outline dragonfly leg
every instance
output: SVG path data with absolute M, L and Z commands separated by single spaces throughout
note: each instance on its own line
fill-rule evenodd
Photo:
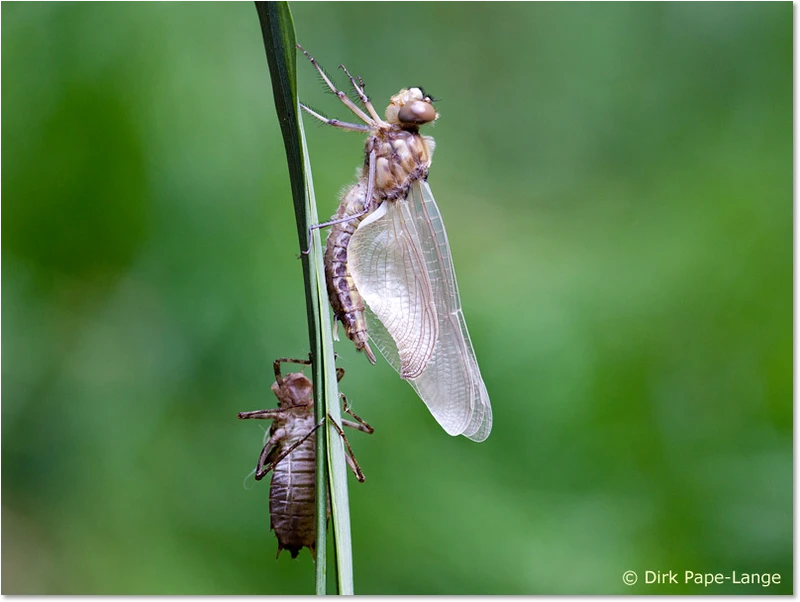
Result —
M 354 453 L 349 443 L 345 434 L 341 428 L 333 419 L 329 413 L 328 417 L 331 424 L 340 436 L 341 437 L 348 452 L 345 456 L 347 462 L 359 482 L 364 482 L 365 477 L 354 455 Z
M 373 205 L 377 206 L 374 199 L 374 195 L 376 176 L 376 151 L 372 149 L 369 155 L 369 159 L 367 183 L 367 188 L 365 198 L 365 209 L 372 208 Z M 376 357 L 368 342 L 364 340 L 363 351 L 372 365 L 376 364 Z
M 311 237 L 313 230 L 320 229 L 341 223 L 352 221 L 361 218 L 371 211 L 371 206 L 367 206 L 360 212 L 318 224 L 309 226 L 308 232 L 309 242 L 309 247 L 303 252 L 304 256 L 310 253 L 311 245 Z
M 274 371 L 278 385 L 281 387 L 283 386 L 283 378 L 280 367 L 281 363 L 294 363 L 302 365 L 311 365 L 311 359 L 305 359 L 280 358 L 273 362 Z
M 346 106 L 361 120 L 370 125 L 374 125 L 373 120 L 365 113 L 342 91 L 338 90 L 331 80 L 313 57 L 298 44 L 297 47 L 307 57 L 318 72 L 326 85 L 339 99 Z
M 363 80 L 359 77 L 357 82 L 349 72 L 344 65 L 340 65 L 340 67 L 348 77 L 355 91 L 358 95 L 362 103 L 368 111 L 373 120 L 378 123 L 382 123 L 382 120 L 375 110 L 369 98 L 365 93 Z
M 345 459 L 349 467 L 353 472 L 359 482 L 364 482 L 365 478 L 362 471 L 357 463 L 354 458 L 349 455 L 345 455 Z
M 274 465 L 270 464 L 265 470 L 265 464 L 269 455 L 273 449 L 285 435 L 284 429 L 280 428 L 270 435 L 261 452 L 257 463 L 255 475 L 255 480 L 261 480 Z
M 264 448 L 258 462 L 255 479 L 260 480 L 281 461 L 285 458 L 300 445 L 304 442 L 324 424 L 324 419 L 317 424 L 303 437 L 281 453 L 277 458 L 265 466 L 266 460 L 269 453 L 269 449 L 286 436 L 285 430 L 281 429 L 272 434 Z
M 274 408 L 270 409 L 244 412 L 239 412 L 237 416 L 240 419 L 274 419 L 282 416 L 285 410 L 281 408 Z
M 300 103 L 301 108 L 310 115 L 325 124 L 349 131 L 355 131 L 365 133 L 367 133 L 371 131 L 368 126 L 361 124 L 355 124 L 341 121 L 337 119 L 330 119 L 319 113 L 302 103 Z
M 301 253 L 307 256 L 310 252 L 312 244 L 312 231 L 337 224 L 360 219 L 366 215 L 374 209 L 374 200 L 373 198 L 375 185 L 376 153 L 372 150 L 369 156 L 368 181 L 366 197 L 363 210 L 359 212 L 318 224 L 309 226 L 308 233 L 309 247 Z
M 374 197 L 376 174 L 376 151 L 372 149 L 369 155 L 367 187 L 365 198 L 365 210 L 369 209 L 370 210 L 376 207 Z
M 372 427 L 365 421 L 353 412 L 349 405 L 346 397 L 343 393 L 339 393 L 343 403 L 343 410 L 358 422 L 354 422 L 347 420 L 343 420 L 342 423 L 346 426 L 370 434 L 374 434 L 374 428 Z

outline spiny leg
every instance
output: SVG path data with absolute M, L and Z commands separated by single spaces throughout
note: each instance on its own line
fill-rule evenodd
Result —
M 319 113 L 318 113 L 303 103 L 300 103 L 301 108 L 313 117 L 327 125 L 329 125 L 350 131 L 355 131 L 363 133 L 368 133 L 372 130 L 369 126 L 361 124 L 355 124 L 347 122 L 343 122 L 337 119 L 330 119 Z
M 359 77 L 357 82 L 349 72 L 344 65 L 340 65 L 340 67 L 347 76 L 360 99 L 368 111 L 370 115 L 377 123 L 381 123 L 382 121 L 380 117 L 375 110 L 369 98 L 365 93 L 363 80 Z
M 269 452 L 268 448 L 274 445 L 273 439 L 278 440 L 284 437 L 286 433 L 281 433 L 281 437 L 276 437 L 280 431 L 276 431 L 270 438 L 263 450 L 258 462 L 255 477 L 256 480 L 260 480 L 281 461 L 285 458 L 300 445 L 304 442 L 318 429 L 325 423 L 324 418 L 310 430 L 307 434 L 284 451 L 275 459 L 266 466 L 264 466 L 267 456 Z
M 297 43 L 297 47 L 307 57 L 318 72 L 331 91 L 360 119 L 369 125 L 373 125 L 373 120 L 365 113 L 342 91 L 338 90 L 322 69 L 314 58 Z

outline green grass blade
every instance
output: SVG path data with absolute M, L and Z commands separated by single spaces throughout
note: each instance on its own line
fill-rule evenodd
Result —
M 296 77 L 296 44 L 292 19 L 287 2 L 256 2 L 269 64 L 275 102 L 286 150 L 300 246 L 304 251 L 308 246 L 308 225 L 319 223 L 317 215 L 310 164 L 307 153 L 297 94 Z M 339 594 L 353 594 L 352 552 L 346 467 L 343 444 L 334 428 L 328 425 L 317 438 L 317 537 L 316 594 L 326 594 L 326 528 L 320 526 L 326 524 L 328 481 L 326 473 L 330 473 L 331 508 L 336 556 L 336 571 Z M 328 413 L 337 422 L 341 422 L 329 306 L 325 281 L 319 230 L 313 230 L 311 253 L 301 256 L 304 275 L 310 346 L 314 363 L 315 414 L 319 420 Z
M 347 470 L 343 443 L 337 431 L 329 424 L 326 430 L 326 437 L 328 441 L 328 453 L 327 457 L 331 489 L 331 516 L 336 554 L 337 580 L 339 594 L 354 594 L 352 562 L 352 546 L 350 530 L 349 502 L 347 482 Z M 320 231 L 315 229 L 312 236 L 311 269 L 312 278 L 317 288 L 317 294 L 326 311 L 320 312 L 321 332 L 323 336 L 322 347 L 322 363 L 326 388 L 324 397 L 328 414 L 340 425 L 341 416 L 335 368 L 335 358 L 332 337 L 332 326 L 327 308 L 328 300 L 322 257 L 321 248 Z M 306 156 L 306 170 L 309 195 L 309 210 L 316 216 L 316 207 L 310 165 Z M 305 146 L 304 130 L 301 121 L 300 126 L 301 137 Z

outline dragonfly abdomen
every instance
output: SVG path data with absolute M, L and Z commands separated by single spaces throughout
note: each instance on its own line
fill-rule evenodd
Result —
M 364 313 L 364 302 L 356 287 L 347 267 L 347 249 L 351 237 L 361 220 L 358 216 L 350 220 L 332 225 L 327 241 L 324 260 L 328 293 L 335 318 L 343 325 L 346 335 L 355 345 L 358 350 L 364 352 L 371 363 L 375 364 L 376 358 L 368 342 L 368 328 Z M 347 192 L 334 218 L 339 218 L 361 213 L 365 205 L 366 188 L 363 182 L 359 182 Z
M 288 550 L 294 559 L 302 548 L 307 547 L 314 553 L 316 533 L 315 526 L 315 436 L 311 435 L 275 466 L 271 482 L 270 495 L 270 505 L 271 528 L 275 531 L 279 544 L 278 553 L 283 549 Z M 307 428 L 297 429 L 305 434 L 314 427 L 313 416 L 305 420 Z M 294 442 L 286 440 L 280 447 L 278 454 Z

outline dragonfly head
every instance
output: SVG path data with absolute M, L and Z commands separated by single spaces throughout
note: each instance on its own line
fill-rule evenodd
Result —
M 301 373 L 290 373 L 284 377 L 281 386 L 276 381 L 272 386 L 272 390 L 279 399 L 281 407 L 313 406 L 313 386 L 311 380 Z
M 403 89 L 392 97 L 389 105 L 386 110 L 386 118 L 389 123 L 402 126 L 412 128 L 435 121 L 439 116 L 432 104 L 433 99 L 424 93 L 422 89 L 417 87 Z

